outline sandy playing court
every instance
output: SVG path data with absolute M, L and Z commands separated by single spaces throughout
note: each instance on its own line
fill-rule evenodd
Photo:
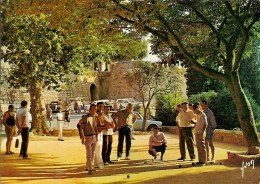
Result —
M 135 135 L 136 140 L 132 140 L 131 161 L 122 160 L 108 166 L 103 170 L 96 170 L 93 175 L 88 175 L 86 170 L 85 161 L 85 147 L 81 145 L 79 137 L 66 137 L 64 142 L 57 141 L 57 137 L 49 136 L 34 136 L 30 138 L 29 149 L 29 155 L 32 159 L 27 161 L 19 157 L 19 150 L 15 148 L 11 150 L 17 153 L 13 155 L 4 155 L 5 147 L 5 142 L 1 146 L 1 182 L 5 184 L 78 184 L 89 183 L 93 184 L 98 183 L 121 183 L 170 184 L 193 184 L 215 184 L 231 183 L 260 184 L 260 166 L 258 162 L 242 170 L 242 162 L 232 163 L 227 161 L 227 151 L 245 151 L 247 148 L 221 143 L 216 143 L 216 159 L 217 163 L 202 167 L 197 167 L 191 166 L 191 161 L 179 161 L 175 160 L 180 157 L 178 146 L 178 135 L 166 134 L 168 139 L 168 145 L 164 161 L 153 162 L 147 152 L 149 135 Z M 116 159 L 117 135 L 114 135 L 114 141 L 113 146 L 112 159 Z M 218 164 L 223 161 L 223 165 Z M 244 171 L 244 177 L 241 176 Z

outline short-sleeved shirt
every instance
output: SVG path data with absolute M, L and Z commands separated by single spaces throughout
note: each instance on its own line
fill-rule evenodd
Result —
M 188 109 L 187 111 L 180 111 L 177 117 L 176 118 L 177 123 L 178 121 L 179 127 L 194 127 L 194 124 L 190 123 L 192 122 L 190 121 L 196 117 L 192 111 Z
M 84 132 L 84 135 L 87 136 L 96 135 L 96 131 L 95 130 L 97 127 L 97 120 L 96 116 L 92 116 L 88 115 L 87 120 L 86 122 L 81 122 L 81 124 L 80 125 Z
M 64 116 L 62 112 L 58 112 L 60 113 L 57 113 L 56 117 L 57 115 L 57 121 L 63 121 L 64 117 Z
M 25 117 L 25 123 L 23 127 L 29 127 L 29 114 L 28 110 L 23 108 L 19 108 L 16 115 L 18 122 L 19 126 L 23 125 L 22 124 L 22 118 Z
M 163 143 L 167 143 L 167 141 L 164 133 L 162 132 L 158 132 L 157 136 L 151 135 L 149 139 L 149 148 L 151 148 L 153 146 L 159 146 L 163 144 Z M 157 141 L 162 141 L 162 143 L 158 144 Z
M 103 116 L 104 120 L 110 123 L 114 122 L 113 121 L 112 116 L 111 118 L 111 114 L 105 115 L 107 114 L 103 114 Z M 109 128 L 104 130 L 103 131 L 103 135 L 113 135 L 113 128 Z

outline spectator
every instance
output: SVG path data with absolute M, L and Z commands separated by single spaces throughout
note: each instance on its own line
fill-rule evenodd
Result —
M 103 138 L 103 135 L 102 130 L 107 128 L 104 123 L 104 115 L 103 117 L 104 103 L 102 102 L 98 102 L 97 105 L 97 113 L 96 111 L 97 123 L 98 130 L 97 139 L 98 139 L 96 144 L 95 151 L 95 163 L 94 165 L 99 167 L 101 169 L 105 168 L 104 167 L 104 163 L 102 157 Z
M 49 126 L 51 129 L 53 117 L 52 116 L 52 109 L 51 109 L 49 104 L 48 103 L 46 110 L 46 115 L 47 121 L 49 122 Z
M 94 156 L 97 139 L 97 132 L 98 134 L 97 125 L 96 110 L 96 105 L 92 104 L 90 107 L 86 122 L 82 122 L 80 125 L 80 135 L 82 144 L 84 144 L 86 148 L 86 163 L 88 174 L 93 174 L 94 168 L 92 168 L 92 164 L 94 160 Z
M 185 143 L 186 142 L 190 157 L 191 161 L 192 160 L 195 158 L 194 149 L 194 143 L 192 129 L 194 126 L 195 125 L 191 123 L 193 118 L 194 118 L 194 115 L 192 111 L 188 109 L 188 104 L 187 102 L 183 102 L 181 105 L 181 106 L 183 110 L 179 112 L 178 116 L 176 118 L 176 122 L 178 123 L 179 131 L 179 136 L 180 140 L 179 141 L 179 145 L 181 156 L 178 160 L 182 160 L 184 161 L 186 160 L 186 156 Z
M 198 158 L 199 162 L 195 163 L 201 166 L 205 165 L 206 163 L 206 155 L 205 140 L 206 132 L 207 122 L 207 118 L 204 112 L 203 112 L 197 107 L 200 107 L 196 104 L 193 105 L 193 111 L 195 115 L 196 113 L 196 124 L 194 129 L 195 135 L 196 144 L 198 152 Z
M 104 113 L 103 115 L 104 119 L 104 123 L 107 127 L 107 128 L 103 130 L 103 143 L 102 154 L 102 158 L 104 162 L 105 165 L 108 165 L 113 163 L 110 158 L 111 153 L 112 149 L 113 137 L 113 129 L 115 128 L 115 124 L 113 118 L 111 117 L 110 110 L 111 105 L 106 105 L 104 108 Z
M 57 123 L 58 137 L 58 141 L 64 141 L 62 133 L 63 129 L 64 120 L 64 116 L 62 112 L 62 109 L 60 108 L 58 108 L 58 112 L 56 116 L 57 116 Z
M 136 117 L 134 113 L 133 112 L 133 105 L 130 103 L 129 103 L 126 108 L 127 109 L 120 110 L 115 113 L 113 117 L 113 118 L 116 123 L 115 119 L 117 118 L 118 120 L 117 124 L 118 132 L 118 137 L 117 158 L 118 162 L 120 160 L 122 156 L 123 149 L 124 137 L 126 140 L 126 155 L 125 159 L 127 160 L 131 160 L 130 157 L 131 140 L 132 132 L 131 126 L 133 125 L 136 120 Z
M 21 107 L 18 109 L 16 119 L 16 125 L 18 129 L 18 133 L 21 133 L 22 141 L 22 143 L 20 153 L 20 157 L 23 157 L 23 159 L 30 159 L 28 156 L 27 149 L 28 151 L 29 137 L 29 117 L 28 106 L 28 102 L 26 101 L 22 101 L 21 103 Z
M 5 112 L 3 118 L 3 125 L 5 126 L 5 130 L 7 138 L 6 145 L 6 150 L 5 155 L 10 155 L 15 153 L 10 150 L 13 138 L 13 137 L 15 134 L 15 116 L 14 107 L 13 105 L 9 105 L 8 109 L 9 110 Z
M 217 125 L 214 114 L 213 113 L 208 107 L 208 102 L 204 100 L 203 99 L 200 103 L 200 105 L 204 113 L 206 114 L 207 118 L 208 125 L 206 131 L 206 135 L 205 142 L 207 154 L 207 161 L 213 162 L 214 163 L 215 161 L 215 157 L 214 159 L 215 153 L 215 148 L 213 143 L 214 131 L 216 129 Z M 210 146 L 212 156 L 210 161 L 209 154 L 209 148 Z
M 70 110 L 69 106 L 65 106 L 64 115 L 65 120 L 66 124 L 66 127 L 69 128 L 70 124 L 69 126 L 70 122 Z

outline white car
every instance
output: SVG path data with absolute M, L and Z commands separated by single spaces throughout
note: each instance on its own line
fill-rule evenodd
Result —
M 151 131 L 153 127 L 154 128 L 155 127 L 162 128 L 162 122 L 160 121 L 153 120 L 151 119 L 147 119 L 145 131 Z M 142 131 L 143 117 L 139 112 L 135 111 L 134 112 L 137 117 L 137 119 L 134 125 L 134 131 Z M 111 113 L 115 113 L 115 111 L 111 111 Z
M 146 126 L 145 130 L 147 131 L 151 131 L 153 129 L 151 128 L 158 127 L 161 129 L 162 127 L 162 122 L 160 121 L 153 120 L 151 119 L 147 119 Z M 143 117 L 140 113 L 135 111 L 134 113 L 137 115 L 137 119 L 134 125 L 134 130 L 137 131 L 141 131 L 142 129 Z
M 132 104 L 135 106 L 141 105 L 142 103 L 143 102 L 139 102 L 135 100 L 132 98 L 125 98 L 121 99 L 117 99 L 116 101 L 120 108 L 121 105 L 121 108 L 126 108 L 127 104 L 131 103 Z

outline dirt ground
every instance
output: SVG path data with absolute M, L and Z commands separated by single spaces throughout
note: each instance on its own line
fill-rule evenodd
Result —
M 122 160 L 108 166 L 103 170 L 96 170 L 93 175 L 88 175 L 86 169 L 85 147 L 81 145 L 79 137 L 66 137 L 64 142 L 57 141 L 57 137 L 49 136 L 34 136 L 30 137 L 29 149 L 28 149 L 31 160 L 24 160 L 19 157 L 19 149 L 13 147 L 14 155 L 4 155 L 5 147 L 4 141 L 1 146 L 1 183 L 6 184 L 85 184 L 89 183 L 94 184 L 105 183 L 133 183 L 140 184 L 144 183 L 149 184 L 179 184 L 216 184 L 236 184 L 240 183 L 251 184 L 260 184 L 260 167 L 259 163 L 254 163 L 254 168 L 252 165 L 242 170 L 242 162 L 234 163 L 227 160 L 227 151 L 246 151 L 245 147 L 236 146 L 228 144 L 216 143 L 216 159 L 217 163 L 201 167 L 195 167 L 191 165 L 192 161 L 177 161 L 176 159 L 180 157 L 178 146 L 178 136 L 167 133 L 168 145 L 164 161 L 152 162 L 151 157 L 147 152 L 149 135 L 135 135 L 136 140 L 132 140 L 131 161 Z M 111 155 L 112 159 L 116 159 L 117 135 L 114 135 L 113 151 Z M 244 177 L 241 176 L 244 171 Z M 219 164 L 223 161 L 223 165 Z

